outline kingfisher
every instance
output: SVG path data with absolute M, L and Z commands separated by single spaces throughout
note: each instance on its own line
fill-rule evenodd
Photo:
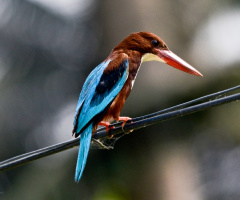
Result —
M 73 125 L 73 129 L 72 133 L 76 137 L 80 136 L 80 144 L 75 173 L 75 181 L 79 182 L 86 164 L 87 158 L 89 152 L 91 140 L 99 124 L 105 126 L 107 131 L 109 130 L 110 123 L 114 121 L 122 121 L 122 127 L 132 118 L 128 117 L 123 117 L 119 115 L 132 89 L 138 72 L 140 67 L 141 63 L 149 61 L 160 61 L 185 72 L 198 76 L 202 76 L 202 74 L 190 65 L 169 50 L 166 44 L 155 34 L 148 32 L 137 32 L 131 34 L 123 40 L 111 51 L 110 55 L 89 74 L 82 88 L 76 108 Z

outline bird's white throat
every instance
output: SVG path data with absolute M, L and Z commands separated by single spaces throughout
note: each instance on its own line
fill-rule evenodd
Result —
M 142 62 L 153 61 L 157 61 L 165 63 L 165 61 L 156 55 L 151 53 L 146 53 L 142 56 L 141 60 L 141 64 Z
M 141 63 L 149 61 L 157 61 L 165 63 L 165 61 L 156 55 L 151 53 L 146 53 L 142 56 L 141 61 Z M 137 76 L 137 74 L 136 75 L 132 81 L 131 84 L 131 88 L 133 87 L 135 80 Z M 140 65 L 137 72 L 138 74 L 138 72 L 140 68 Z

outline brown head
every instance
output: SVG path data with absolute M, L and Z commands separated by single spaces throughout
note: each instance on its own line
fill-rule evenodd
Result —
M 163 42 L 164 41 L 154 34 L 149 32 L 138 32 L 136 33 L 132 33 L 113 49 L 113 51 L 118 50 L 124 50 L 125 52 L 132 51 L 138 51 L 142 57 L 141 58 L 141 62 L 152 61 L 158 61 L 163 62 L 171 66 L 188 73 L 199 76 L 203 75 L 195 69 L 176 55 L 168 49 L 167 45 Z

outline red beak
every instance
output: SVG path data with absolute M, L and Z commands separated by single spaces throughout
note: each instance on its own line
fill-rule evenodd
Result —
M 158 48 L 158 52 L 157 56 L 161 59 L 167 64 L 182 71 L 189 73 L 194 75 L 203 77 L 203 75 L 194 68 L 179 57 L 169 50 L 159 50 Z

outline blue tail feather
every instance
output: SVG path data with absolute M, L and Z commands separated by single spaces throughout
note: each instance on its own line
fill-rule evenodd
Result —
M 92 134 L 92 130 L 93 128 L 91 123 L 80 135 L 80 144 L 79 151 L 78 155 L 76 168 L 75 175 L 75 181 L 78 182 L 80 181 L 82 175 L 87 159 L 88 154 L 90 147 L 91 140 Z

